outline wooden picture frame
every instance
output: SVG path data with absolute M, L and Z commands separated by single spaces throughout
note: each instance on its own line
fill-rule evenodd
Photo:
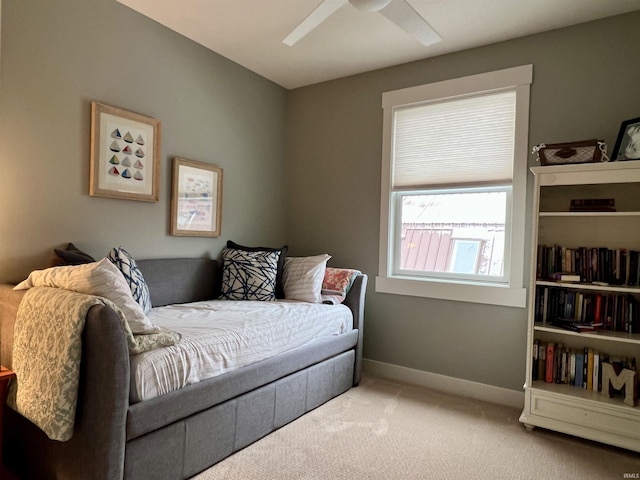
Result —
M 210 164 L 178 158 L 174 158 L 173 165 L 170 231 L 170 235 L 182 236 L 220 237 L 221 231 L 223 169 Z
M 612 155 L 612 161 L 640 160 L 640 117 L 622 122 Z
M 91 105 L 91 129 L 90 196 L 106 197 L 153 202 L 159 201 L 160 127 L 160 121 L 146 116 L 93 101 Z

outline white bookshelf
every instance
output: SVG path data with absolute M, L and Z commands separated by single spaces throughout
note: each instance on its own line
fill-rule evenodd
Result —
M 532 234 L 532 259 L 529 295 L 527 350 L 527 371 L 525 383 L 525 405 L 520 420 L 528 428 L 541 427 L 633 450 L 640 451 L 640 406 L 626 405 L 620 396 L 610 397 L 599 391 L 590 390 L 564 383 L 546 382 L 542 371 L 535 382 L 532 377 L 534 342 L 562 344 L 578 351 L 590 348 L 617 358 L 635 358 L 640 362 L 640 332 L 601 330 L 579 333 L 554 326 L 551 318 L 536 322 L 536 289 L 557 288 L 586 295 L 596 293 L 630 295 L 640 300 L 640 286 L 614 285 L 599 285 L 580 283 L 560 283 L 537 278 L 538 268 L 538 245 L 560 245 L 573 249 L 578 247 L 640 250 L 640 161 L 532 167 L 534 186 Z M 569 211 L 570 199 L 615 198 L 616 211 Z

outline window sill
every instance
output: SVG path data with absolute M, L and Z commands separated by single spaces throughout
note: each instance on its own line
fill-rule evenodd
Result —
M 521 287 L 513 287 L 498 285 L 485 285 L 435 281 L 416 279 L 385 277 L 377 276 L 375 284 L 375 292 L 383 293 L 441 299 L 521 308 L 526 308 L 527 293 L 526 289 Z

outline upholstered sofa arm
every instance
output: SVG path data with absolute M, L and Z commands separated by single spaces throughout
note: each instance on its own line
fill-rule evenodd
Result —
M 366 290 L 369 277 L 365 274 L 359 274 L 356 278 L 343 303 L 350 308 L 353 314 L 353 328 L 358 330 L 358 341 L 356 349 L 356 356 L 354 370 L 354 377 L 353 386 L 358 385 L 361 379 L 362 365 L 363 338 L 364 322 L 364 311 Z
M 9 465 L 26 467 L 30 478 L 87 478 L 104 480 L 123 479 L 126 437 L 126 420 L 129 401 L 129 354 L 122 325 L 118 316 L 113 310 L 103 305 L 95 305 L 88 312 L 82 338 L 82 354 L 79 389 L 74 433 L 71 439 L 65 442 L 51 442 L 42 431 L 10 409 L 6 410 L 7 430 L 11 433 L 9 438 L 5 438 L 5 459 Z

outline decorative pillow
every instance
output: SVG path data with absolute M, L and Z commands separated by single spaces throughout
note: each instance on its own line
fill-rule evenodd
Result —
M 297 300 L 315 303 L 322 303 L 321 290 L 326 268 L 326 263 L 332 257 L 326 253 L 321 255 L 305 257 L 290 257 L 286 258 L 284 263 L 283 284 L 286 299 Z
M 93 257 L 77 248 L 74 244 L 69 243 L 65 249 L 54 249 L 55 255 L 54 262 L 53 260 L 51 266 L 70 265 L 78 265 L 95 262 L 96 261 Z
M 139 304 L 134 300 L 128 285 L 121 273 L 110 260 L 105 258 L 100 261 L 76 266 L 61 266 L 31 272 L 28 278 L 16 286 L 14 290 L 23 290 L 37 286 L 44 286 L 55 287 L 87 294 L 103 297 L 111 301 L 121 309 L 133 333 L 138 334 L 158 333 L 160 330 L 147 318 Z
M 108 253 L 107 257 L 121 272 L 129 286 L 134 299 L 142 308 L 145 314 L 149 313 L 152 307 L 149 289 L 145 281 L 142 273 L 137 266 L 136 262 L 128 252 L 123 247 L 114 248 Z
M 288 249 L 287 245 L 280 248 L 262 247 L 250 247 L 241 245 L 229 240 L 227 243 L 227 248 L 253 252 L 280 252 L 277 266 L 276 287 L 276 292 L 275 290 L 276 298 L 280 299 L 285 298 L 282 280 L 284 260 Z
M 221 290 L 221 298 L 231 300 L 249 300 L 272 301 L 276 299 L 275 293 L 278 261 L 281 251 L 248 251 L 226 248 L 222 251 L 223 263 L 223 274 Z
M 324 276 L 321 293 L 324 301 L 329 299 L 329 303 L 342 303 L 344 300 L 355 279 L 361 272 L 358 270 L 327 267 Z M 325 295 L 330 298 L 325 299 Z

